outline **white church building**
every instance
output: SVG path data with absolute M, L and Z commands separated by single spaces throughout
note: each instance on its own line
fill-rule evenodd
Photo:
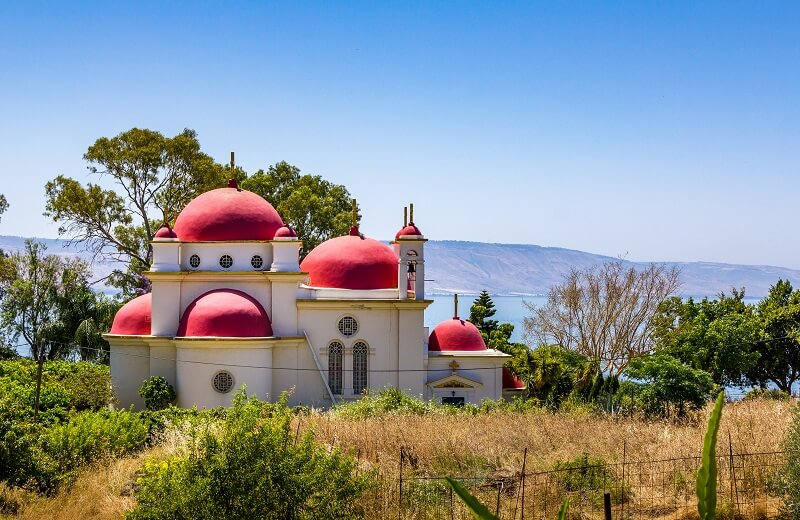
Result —
M 110 344 L 112 384 L 121 407 L 144 407 L 137 391 L 147 377 L 162 376 L 176 389 L 178 406 L 206 408 L 229 405 L 236 389 L 245 384 L 248 392 L 273 401 L 284 391 L 291 391 L 290 403 L 325 407 L 393 386 L 420 397 L 453 404 L 499 398 L 519 392 L 524 386 L 503 366 L 509 356 L 487 348 L 476 326 L 457 317 L 438 324 L 430 334 L 424 323 L 424 311 L 433 301 L 425 299 L 425 238 L 412 219 L 397 233 L 391 245 L 363 236 L 354 225 L 349 234 L 324 241 L 299 262 L 300 240 L 268 201 L 231 181 L 227 187 L 206 192 L 189 203 L 177 218 L 173 229 L 162 227 L 152 239 L 153 261 L 148 275 L 153 291 L 126 303 L 116 315 L 110 332 L 104 336 Z

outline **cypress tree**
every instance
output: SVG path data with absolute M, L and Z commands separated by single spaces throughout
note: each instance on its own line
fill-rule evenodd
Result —
M 468 320 L 472 323 L 488 338 L 490 334 L 498 328 L 498 321 L 490 319 L 496 312 L 495 305 L 487 291 L 483 290 L 480 294 L 474 301 L 470 309 L 470 315 Z

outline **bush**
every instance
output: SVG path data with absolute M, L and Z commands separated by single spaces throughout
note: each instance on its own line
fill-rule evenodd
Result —
M 316 443 L 312 431 L 297 437 L 292 425 L 293 413 L 286 403 L 288 398 L 285 394 L 277 404 L 263 402 L 240 391 L 236 396 L 222 423 L 197 423 L 190 431 L 190 439 L 185 452 L 162 462 L 150 461 L 144 467 L 142 476 L 137 480 L 140 487 L 136 494 L 138 505 L 126 515 L 131 520 L 170 518 L 174 519 L 267 518 L 321 519 L 362 517 L 363 513 L 355 501 L 370 484 L 371 476 L 358 474 L 355 460 L 336 449 L 330 450 Z
M 590 457 L 588 453 L 584 453 L 572 460 L 556 462 L 552 469 L 556 472 L 556 480 L 561 488 L 566 492 L 574 492 L 589 493 L 592 500 L 599 505 L 602 501 L 602 494 L 607 491 L 611 494 L 612 503 L 617 504 L 630 500 L 631 492 L 614 478 L 616 477 L 609 466 L 608 462 L 601 458 Z
M 147 410 L 163 410 L 175 402 L 176 395 L 174 388 L 162 376 L 152 376 L 145 380 L 138 390 L 138 395 L 144 399 Z
M 750 400 L 761 399 L 785 401 L 790 400 L 792 396 L 789 392 L 776 389 L 771 389 L 753 388 L 744 396 L 743 400 Z
M 372 417 L 379 417 L 391 414 L 425 415 L 431 413 L 443 411 L 434 403 L 411 396 L 396 388 L 387 388 L 376 394 L 369 394 L 362 397 L 357 401 L 339 405 L 335 407 L 334 412 L 337 416 L 355 419 L 362 419 Z
M 793 413 L 793 419 L 786 434 L 782 446 L 786 453 L 786 459 L 782 468 L 776 472 L 770 486 L 772 492 L 783 498 L 784 518 L 800 519 L 800 407 L 795 407 Z

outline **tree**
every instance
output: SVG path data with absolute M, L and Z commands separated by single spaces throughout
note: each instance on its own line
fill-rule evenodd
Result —
M 595 361 L 604 373 L 617 376 L 633 358 L 650 353 L 653 349 L 653 319 L 659 304 L 679 288 L 679 269 L 653 263 L 645 267 L 627 266 L 621 259 L 583 270 L 574 268 L 565 276 L 564 281 L 550 289 L 546 305 L 540 306 L 525 303 L 532 314 L 524 319 L 525 335 L 541 344 L 555 344 L 582 354 Z
M 6 198 L 3 194 L 0 194 L 0 216 L 7 211 L 9 205 Z
M 757 362 L 747 375 L 752 383 L 765 387 L 768 383 L 772 383 L 785 392 L 791 392 L 794 384 L 800 377 L 800 290 L 794 290 L 789 280 L 779 280 L 769 291 L 768 296 L 757 305 L 756 311 L 764 339 L 755 346 L 755 350 L 759 355 Z
M 123 263 L 128 271 L 115 270 L 110 279 L 111 283 L 130 297 L 144 282 L 138 275 L 149 267 L 151 253 L 149 241 L 162 222 L 172 223 L 182 208 L 195 196 L 207 190 L 223 186 L 229 172 L 201 150 L 195 131 L 187 129 L 170 139 L 152 130 L 133 128 L 112 138 L 100 137 L 83 156 L 91 173 L 111 180 L 112 190 L 90 183 L 85 186 L 71 178 L 61 175 L 46 184 L 46 215 L 59 224 L 59 234 L 81 243 L 98 256 Z
M 301 174 L 300 169 L 286 162 L 282 161 L 268 167 L 266 171 L 260 170 L 240 183 L 243 188 L 258 194 L 271 203 L 289 226 L 293 227 L 303 241 L 302 257 L 321 242 L 333 237 L 347 234 L 352 224 L 352 198 L 345 186 L 332 183 L 317 175 Z
M 743 289 L 728 296 L 723 293 L 713 300 L 706 298 L 699 302 L 691 298 L 684 301 L 676 296 L 662 302 L 654 319 L 653 336 L 657 352 L 674 357 L 688 366 L 708 372 L 716 384 L 723 386 L 743 386 L 749 382 L 748 374 L 758 361 L 759 355 L 754 346 L 761 336 L 760 328 L 754 307 L 744 303 L 745 293 Z
M 498 328 L 498 321 L 490 319 L 496 314 L 495 305 L 487 291 L 483 290 L 478 297 L 474 301 L 470 309 L 470 315 L 468 320 L 476 326 L 481 332 L 487 342 L 490 334 Z

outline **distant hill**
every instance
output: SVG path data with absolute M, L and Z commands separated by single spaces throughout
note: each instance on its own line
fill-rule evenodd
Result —
M 571 267 L 585 268 L 600 263 L 615 260 L 611 257 L 574 250 L 533 245 L 498 244 L 456 241 L 431 241 L 426 244 L 426 279 L 432 280 L 427 284 L 431 293 L 477 293 L 484 289 L 495 295 L 525 295 L 544 294 L 553 284 L 558 283 Z M 789 279 L 795 286 L 800 286 L 800 270 L 770 266 L 758 266 L 703 262 L 665 263 L 681 267 L 681 294 L 699 296 L 713 296 L 722 291 L 729 292 L 732 287 L 745 287 L 748 296 L 761 297 L 778 278 Z M 41 239 L 47 246 L 49 252 L 64 255 L 78 255 L 90 261 L 91 255 L 59 239 Z M 0 236 L 0 250 L 13 251 L 23 248 L 25 237 Z M 113 269 L 109 263 L 99 262 L 94 265 L 95 275 L 99 278 L 106 276 Z M 629 262 L 633 265 L 646 265 L 643 263 Z

